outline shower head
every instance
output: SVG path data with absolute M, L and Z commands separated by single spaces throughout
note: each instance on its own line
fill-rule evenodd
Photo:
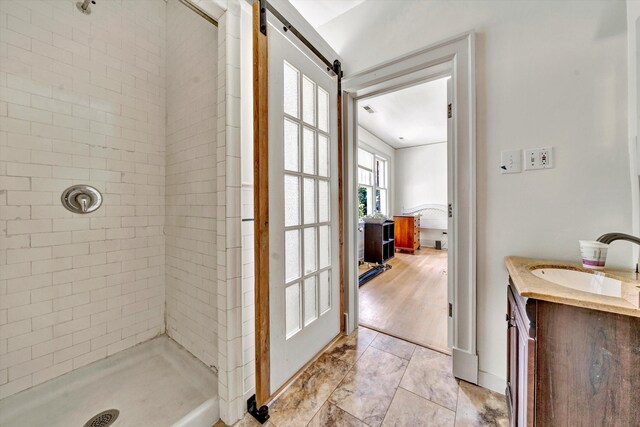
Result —
M 76 7 L 84 14 L 88 14 L 87 15 L 91 13 L 91 10 L 89 4 L 96 4 L 95 0 L 84 0 L 84 1 L 76 3 Z

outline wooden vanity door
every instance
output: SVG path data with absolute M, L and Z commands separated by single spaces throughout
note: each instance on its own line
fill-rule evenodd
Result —
M 518 330 L 515 319 L 516 315 L 516 307 L 510 289 L 508 291 L 508 303 L 507 320 L 508 324 L 507 331 L 507 387 L 505 393 L 509 409 L 510 426 L 516 426 L 518 402 L 518 357 L 519 343 Z
M 506 393 L 509 400 L 511 425 L 520 427 L 535 426 L 535 340 L 532 333 L 530 321 L 518 303 L 511 287 L 508 288 L 508 357 L 507 388 Z

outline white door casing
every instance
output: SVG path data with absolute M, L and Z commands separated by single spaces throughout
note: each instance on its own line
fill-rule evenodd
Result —
M 348 311 L 347 333 L 357 327 L 358 317 L 358 277 L 356 247 L 357 236 L 353 225 L 357 217 L 355 169 L 357 158 L 357 100 L 413 85 L 438 76 L 451 74 L 451 95 L 453 119 L 449 121 L 450 130 L 448 149 L 448 194 L 452 209 L 452 216 L 449 220 L 448 240 L 449 246 L 449 286 L 448 297 L 452 307 L 452 316 L 448 322 L 449 331 L 448 338 L 452 346 L 453 362 L 453 374 L 457 377 L 473 383 L 478 382 L 478 360 L 476 340 L 476 162 L 475 83 L 475 33 L 469 32 L 435 44 L 346 77 L 342 80 L 346 162 L 348 166 L 345 174 L 348 191 L 345 192 L 345 244 L 348 255 L 345 259 L 345 306 Z
M 455 324 L 452 309 L 455 302 L 455 252 L 457 248 L 455 244 L 448 247 L 448 255 L 447 278 L 448 282 L 447 291 L 448 310 L 447 325 L 447 339 L 449 348 L 454 348 L 454 336 Z M 447 79 L 447 171 L 454 170 L 454 145 L 455 119 L 453 93 L 453 78 Z M 447 238 L 448 241 L 455 242 L 456 231 L 452 213 L 452 205 L 448 204 L 449 208 Z M 451 176 L 452 174 L 448 173 L 447 186 L 447 199 L 450 204 L 455 199 L 455 183 Z
M 273 394 L 302 367 L 340 333 L 339 251 L 338 238 L 337 79 L 316 62 L 305 50 L 281 31 L 282 26 L 271 16 L 267 33 L 269 46 L 269 234 L 270 389 Z

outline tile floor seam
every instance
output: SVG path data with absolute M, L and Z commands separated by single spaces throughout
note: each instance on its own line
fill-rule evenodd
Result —
M 407 366 L 413 356 L 414 351 L 415 353 L 415 348 L 412 351 L 412 353 L 408 360 L 391 352 L 372 345 L 369 346 L 375 348 L 377 348 L 376 349 L 391 355 L 407 361 Z M 406 342 L 408 341 L 403 341 L 403 340 L 401 341 Z M 415 346 L 415 344 L 411 344 L 413 345 Z M 404 372 L 403 375 L 404 377 Z
M 401 388 L 405 391 L 426 401 L 434 404 L 449 411 L 454 413 L 455 415 L 457 412 L 457 401 L 456 404 L 456 411 L 453 410 L 449 408 L 422 396 L 412 391 L 400 386 L 397 388 Z M 459 390 L 458 388 L 458 392 L 459 394 Z
M 332 404 L 332 403 L 328 401 L 331 396 L 342 382 L 344 379 L 355 365 L 355 362 L 338 382 L 337 380 L 336 386 L 335 386 L 324 400 L 317 411 L 315 412 L 314 413 L 309 421 L 306 425 L 307 426 L 311 423 L 317 414 L 321 411 L 323 406 L 327 403 Z M 354 415 L 349 413 L 348 411 L 344 411 L 346 412 L 355 417 Z M 334 405 L 337 406 L 339 409 L 339 405 Z M 358 420 L 359 418 L 356 417 Z M 340 359 L 335 359 L 338 360 Z
M 334 404 L 327 399 L 324 403 L 327 403 L 334 406 L 348 414 L 364 424 L 369 427 L 371 427 L 371 425 L 367 423 L 366 422 L 350 412 L 343 408 L 339 405 L 338 404 Z M 307 424 L 308 427 L 312 420 L 313 422 L 313 417 Z M 315 417 L 320 410 L 313 415 L 315 419 Z M 324 405 L 325 404 L 321 405 L 324 406 Z M 323 407 L 319 408 L 322 409 L 322 408 Z
M 394 400 L 397 394 L 397 392 L 400 387 L 400 383 L 399 383 L 394 392 L 394 394 L 391 400 L 390 401 L 388 406 L 383 417 L 382 418 L 381 426 L 383 425 L 389 411 L 389 409 L 393 403 Z M 405 371 L 406 373 L 406 369 L 405 367 Z M 407 365 L 408 367 L 408 362 Z M 404 377 L 404 372 L 403 375 Z
M 333 405 L 335 406 L 346 413 L 352 416 L 356 419 L 360 421 L 364 424 L 370 427 L 372 426 L 357 416 L 353 414 L 347 410 L 336 403 L 336 404 Z M 334 404 L 330 402 L 329 402 L 330 404 Z M 328 400 L 326 401 L 328 402 Z
M 376 347 L 371 344 L 375 341 L 375 337 L 368 346 L 367 346 L 358 359 L 363 356 L 366 351 L 369 347 L 372 347 L 379 351 L 383 352 L 399 359 L 402 361 L 407 361 L 397 386 L 395 386 L 394 394 L 390 401 L 386 409 L 380 425 L 382 425 L 395 396 L 403 378 L 405 374 L 409 364 L 409 360 L 404 359 L 396 355 L 383 350 Z M 334 405 L 342 410 L 351 415 L 366 425 L 372 427 L 367 422 L 356 415 L 351 413 L 337 403 Z M 334 390 L 335 391 L 353 368 L 354 368 L 357 362 L 356 361 Z
M 357 355 L 357 350 L 358 336 L 355 337 L 356 345 L 356 357 L 353 363 L 350 363 L 331 354 L 331 351 L 339 345 L 337 341 L 332 347 L 324 351 L 323 354 L 327 355 L 333 361 L 349 364 L 349 368 L 336 384 L 336 385 L 324 400 L 320 407 L 313 415 L 307 423 L 306 426 L 308 426 L 326 403 L 332 404 L 367 425 L 369 425 L 337 404 L 333 404 L 329 399 L 352 369 L 354 368 L 356 364 L 369 347 L 375 338 L 370 341 L 364 348 L 360 355 Z M 272 404 L 286 393 L 286 391 L 299 379 L 296 379 L 290 383 L 288 387 L 284 390 L 273 400 Z M 275 427 L 279 427 L 274 421 L 270 421 Z M 343 337 L 348 337 L 348 335 L 343 335 L 338 341 Z M 307 368 L 308 370 L 313 364 Z M 379 334 L 377 331 L 376 336 Z
M 337 341 L 332 348 L 328 349 L 325 353 L 333 359 L 346 362 L 338 357 L 337 357 L 330 353 L 337 345 Z M 356 358 L 352 366 L 356 364 L 358 360 L 359 360 L 366 350 L 367 348 L 371 346 L 371 342 L 373 342 L 373 340 L 368 344 L 366 346 L 360 355 L 356 357 Z M 344 335 L 341 337 L 347 337 L 350 335 Z M 356 338 L 356 349 L 357 347 L 357 336 Z M 375 331 L 377 335 L 380 332 L 376 331 Z M 356 329 L 355 328 L 354 332 L 358 330 Z M 356 352 L 357 354 L 357 349 Z
M 458 380 L 456 379 L 458 386 L 456 396 L 456 400 L 455 411 L 454 411 L 457 417 L 458 404 L 460 395 L 461 386 L 460 388 L 460 381 L 462 381 L 463 380 Z
M 355 366 L 359 357 L 356 361 L 345 374 L 340 381 L 329 395 L 325 401 L 325 403 L 328 403 L 333 405 L 347 413 L 362 422 L 366 425 L 370 427 L 370 425 L 363 420 L 362 420 L 358 417 L 339 405 L 338 403 L 333 404 L 335 403 L 330 402 L 331 395 L 337 390 L 340 385 Z M 364 354 L 364 350 L 360 356 L 360 357 Z M 367 347 L 367 349 L 370 345 L 370 343 Z

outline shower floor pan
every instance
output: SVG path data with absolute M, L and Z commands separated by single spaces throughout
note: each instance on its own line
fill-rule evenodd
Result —
M 0 401 L 0 426 L 7 427 L 47 426 L 82 427 L 89 420 L 106 410 L 115 409 L 119 411 L 119 416 L 112 425 L 116 427 L 137 426 L 210 427 L 219 419 L 219 411 L 217 393 L 217 376 L 201 362 L 168 337 L 163 335 L 29 389 Z

